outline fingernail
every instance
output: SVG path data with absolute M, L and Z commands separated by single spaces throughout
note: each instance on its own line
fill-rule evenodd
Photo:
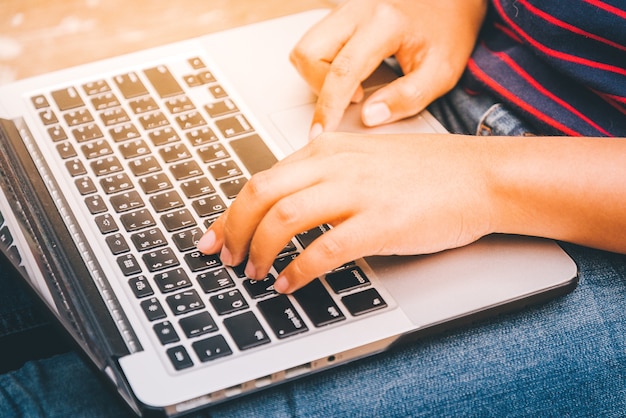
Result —
M 391 111 L 385 103 L 381 102 L 376 102 L 368 105 L 363 109 L 363 118 L 366 125 L 370 126 L 374 126 L 379 125 L 386 122 L 390 119 L 391 115 Z
M 249 261 L 248 261 L 244 270 L 244 274 L 249 278 L 256 278 L 256 269 L 254 265 Z
M 225 265 L 232 266 L 232 255 L 231 253 L 226 246 L 224 246 L 221 251 L 220 256 L 220 258 Z
M 274 284 L 274 289 L 279 293 L 285 293 L 288 291 L 289 287 L 289 283 L 287 279 L 283 276 L 278 276 Z
M 197 244 L 197 248 L 202 252 L 206 252 L 211 251 L 216 242 L 216 236 L 214 231 L 210 230 L 209 230 L 201 237 Z
M 311 127 L 309 135 L 309 140 L 312 140 L 319 136 L 323 131 L 323 128 L 321 124 L 317 123 L 316 123 Z

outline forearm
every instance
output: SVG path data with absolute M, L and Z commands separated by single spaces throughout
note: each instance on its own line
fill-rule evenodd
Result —
M 546 237 L 618 252 L 626 253 L 626 140 L 602 138 L 529 138 L 512 137 L 508 138 L 490 138 L 488 158 L 488 179 L 494 200 L 492 219 L 494 232 L 514 233 Z

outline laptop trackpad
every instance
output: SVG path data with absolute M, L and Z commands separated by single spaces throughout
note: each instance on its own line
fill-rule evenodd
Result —
M 361 118 L 361 104 L 355 104 L 348 108 L 337 131 L 343 132 L 377 134 L 423 133 L 427 133 L 437 131 L 442 132 L 443 128 L 428 114 L 422 114 L 390 124 L 369 128 L 364 125 Z M 271 120 L 294 149 L 298 149 L 305 145 L 308 141 L 308 134 L 310 127 L 315 104 L 309 103 L 293 108 L 277 112 L 270 115 Z
M 566 285 L 576 276 L 576 266 L 554 241 L 528 237 L 495 234 L 484 238 L 468 246 L 431 255 L 407 257 L 368 257 L 367 261 L 392 295 L 416 326 L 432 325 L 516 300 L 524 296 L 534 295 Z

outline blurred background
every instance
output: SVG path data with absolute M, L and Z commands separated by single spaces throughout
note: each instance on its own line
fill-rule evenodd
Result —
M 2 0 L 0 6 L 0 84 L 68 67 L 146 48 L 193 37 L 271 18 L 316 8 L 331 8 L 337 0 L 180 0 L 176 1 L 164 0 Z

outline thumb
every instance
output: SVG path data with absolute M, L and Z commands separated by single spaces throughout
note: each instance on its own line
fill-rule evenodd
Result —
M 430 66 L 425 63 L 420 68 L 395 80 L 374 92 L 365 102 L 362 108 L 361 115 L 364 124 L 371 127 L 392 122 L 415 115 L 423 110 L 433 101 L 450 90 L 456 84 L 459 76 L 443 77 L 440 66 Z

